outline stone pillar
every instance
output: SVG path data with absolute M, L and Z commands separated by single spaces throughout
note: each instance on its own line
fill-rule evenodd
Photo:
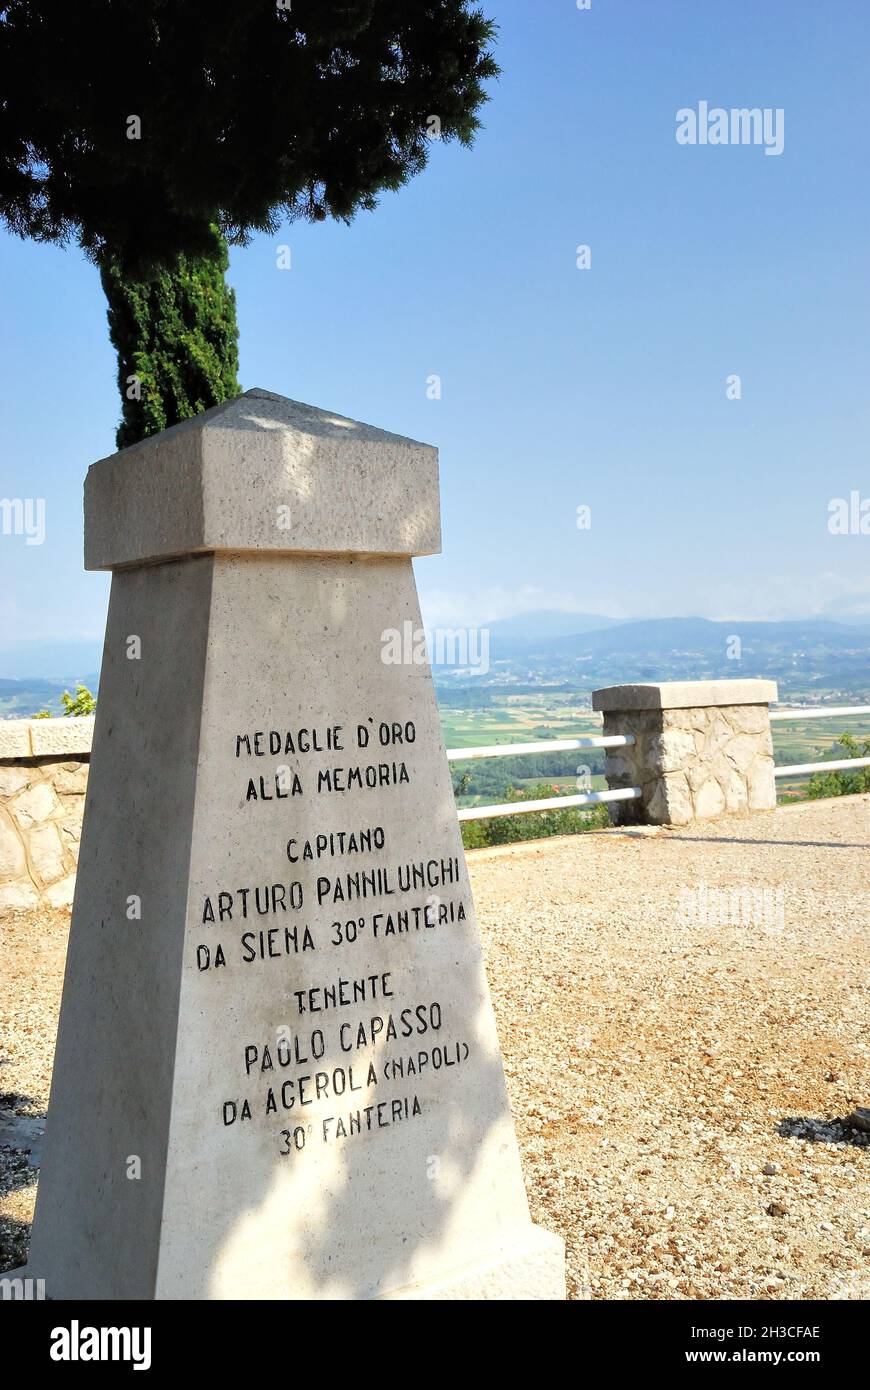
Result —
M 776 795 L 768 703 L 778 699 L 775 681 L 751 679 L 613 686 L 593 692 L 592 708 L 604 713 L 604 735 L 634 735 L 635 745 L 609 750 L 604 766 L 609 788 L 642 787 L 642 798 L 609 804 L 614 824 L 660 824 L 683 825 L 728 815 L 775 809 Z
M 48 1298 L 189 1299 L 564 1298 L 563 1243 L 530 1221 L 432 681 L 420 642 L 397 658 L 393 634 L 422 630 L 410 557 L 441 550 L 436 450 L 262 391 L 253 391 L 92 466 L 85 488 L 85 563 L 113 576 L 64 994 L 28 1275 L 45 1279 Z

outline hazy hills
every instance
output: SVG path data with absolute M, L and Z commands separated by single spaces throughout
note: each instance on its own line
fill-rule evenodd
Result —
M 814 618 L 794 621 L 722 621 L 693 617 L 601 622 L 585 614 L 526 614 L 507 623 L 490 624 L 489 675 L 475 678 L 473 684 L 566 684 L 582 690 L 621 682 L 764 676 L 781 681 L 783 694 L 817 696 L 827 691 L 870 695 L 870 628 Z M 445 668 L 435 672 L 438 683 L 455 683 L 456 678 Z M 574 618 L 574 631 L 565 630 Z
M 592 614 L 545 610 L 540 610 L 490 622 L 486 624 L 492 636 L 501 639 L 522 641 L 574 636 L 578 634 L 611 628 L 629 620 L 619 620 Z
M 582 625 L 570 632 L 553 635 L 517 627 L 505 632 L 499 623 L 490 625 L 492 648 L 497 643 L 500 652 L 539 652 L 546 655 L 572 655 L 602 653 L 624 653 L 634 655 L 667 655 L 684 652 L 724 653 L 730 638 L 738 637 L 745 651 L 747 647 L 759 653 L 769 649 L 787 647 L 795 651 L 821 649 L 845 651 L 868 648 L 870 630 L 820 619 L 770 622 L 702 619 L 689 617 L 627 621 L 596 629 Z
M 870 625 L 853 625 L 824 619 L 766 622 L 717 621 L 694 617 L 618 621 L 598 615 L 544 610 L 489 623 L 489 672 L 460 682 L 473 687 L 562 684 L 584 690 L 625 681 L 766 676 L 780 680 L 785 695 L 837 691 L 870 697 Z M 102 644 L 84 641 L 76 643 L 31 643 L 0 647 L 0 717 L 23 717 L 45 708 L 60 713 L 60 694 L 80 681 L 96 690 Z M 443 690 L 458 683 L 449 666 L 438 666 L 434 676 Z

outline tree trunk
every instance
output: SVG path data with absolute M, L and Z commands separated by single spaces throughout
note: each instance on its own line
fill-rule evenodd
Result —
M 118 383 L 122 401 L 122 418 L 116 434 L 117 446 L 123 448 L 238 394 L 238 335 L 234 293 L 224 279 L 228 266 L 227 244 L 213 227 L 213 252 L 199 256 L 181 256 L 170 265 L 157 268 L 150 278 L 132 278 L 110 257 L 100 262 L 101 281 L 109 302 L 108 316 L 110 336 L 118 355 Z

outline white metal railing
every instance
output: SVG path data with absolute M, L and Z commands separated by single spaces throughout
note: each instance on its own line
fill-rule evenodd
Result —
M 462 821 L 556 809 L 589 804 L 634 799 L 642 794 L 639 786 L 599 792 L 591 792 L 574 795 L 467 808 L 458 811 L 458 819 Z
M 808 709 L 792 708 L 770 711 L 770 721 L 794 721 L 809 718 L 834 718 L 859 715 L 870 715 L 870 705 L 859 706 L 821 707 L 813 707 Z M 774 768 L 774 778 L 842 770 L 855 770 L 865 767 L 870 767 L 870 758 L 851 758 L 782 766 Z
M 631 746 L 636 742 L 634 735 L 585 736 L 568 740 L 545 740 L 524 744 L 505 744 L 446 750 L 448 762 L 504 756 L 525 756 L 592 748 L 609 748 Z M 458 811 L 458 820 L 466 821 L 572 807 L 589 804 L 633 799 L 641 796 L 641 787 L 632 787 L 598 792 L 591 791 L 574 795 L 465 808 Z
M 567 740 L 544 740 L 522 744 L 505 744 L 447 749 L 447 760 L 451 762 L 508 756 L 529 756 L 591 748 L 610 748 L 635 745 L 636 740 L 634 734 L 602 736 L 593 735 Z M 590 804 L 633 799 L 642 795 L 641 787 L 630 787 L 599 792 L 465 808 L 457 811 L 460 822 Z M 870 705 L 832 707 L 790 708 L 770 710 L 770 721 L 775 722 L 870 715 Z M 854 770 L 870 766 L 870 758 L 853 758 L 783 766 L 774 768 L 774 778 L 840 770 Z
M 522 744 L 503 744 L 447 750 L 447 761 L 456 761 L 503 756 L 518 756 L 565 751 L 571 751 L 583 748 L 607 748 L 633 745 L 636 741 L 634 735 L 611 735 L 607 736 L 586 736 L 568 740 L 545 740 Z
M 799 719 L 816 718 L 830 718 L 866 714 L 870 714 L 870 705 L 858 706 L 826 707 L 816 706 L 804 709 L 796 708 L 790 708 L 770 710 L 770 721 L 794 721 Z
M 774 768 L 774 778 L 810 773 L 840 770 L 855 770 L 859 768 L 870 766 L 870 757 L 836 760 L 831 760 L 812 763 L 789 765 Z

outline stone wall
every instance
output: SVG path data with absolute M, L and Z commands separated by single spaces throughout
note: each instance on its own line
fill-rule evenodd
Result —
M 768 701 L 776 698 L 776 685 L 768 681 L 669 682 L 660 685 L 613 687 L 593 694 L 593 707 L 603 711 L 605 735 L 632 734 L 635 745 L 608 751 L 604 769 L 610 789 L 639 786 L 642 795 L 634 800 L 610 803 L 611 816 L 615 824 L 649 823 L 677 825 L 776 808 L 776 793 Z
M 62 907 L 72 903 L 88 775 L 93 718 L 0 721 L 0 914 L 41 906 Z

